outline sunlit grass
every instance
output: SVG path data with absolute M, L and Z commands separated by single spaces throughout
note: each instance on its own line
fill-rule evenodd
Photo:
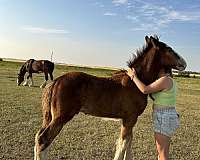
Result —
M 21 63 L 13 62 L 0 62 L 0 119 L 0 159 L 7 160 L 11 159 L 15 160 L 28 159 L 33 159 L 33 154 L 34 138 L 35 134 L 41 125 L 41 95 L 42 91 L 39 87 L 44 79 L 43 75 L 34 75 L 35 87 L 25 87 L 23 86 L 17 87 L 16 82 L 17 74 Z M 77 160 L 110 160 L 113 158 L 115 150 L 115 143 L 119 135 L 120 127 L 120 122 L 109 121 L 105 121 L 100 118 L 79 114 L 73 118 L 70 122 L 66 124 L 60 134 L 56 138 L 50 151 L 48 160 L 62 159 Z M 200 86 L 200 79 L 188 78 L 176 78 L 179 92 L 177 102 L 177 109 L 180 114 L 181 125 L 176 134 L 172 139 L 172 144 L 170 154 L 170 159 L 177 160 L 196 160 L 200 159 Z M 133 139 L 132 148 L 134 156 L 136 160 L 156 160 L 156 153 L 153 134 L 151 118 L 151 107 L 152 101 L 149 99 L 149 104 L 143 114 L 139 117 L 136 125 L 133 130 Z M 73 66 L 55 66 L 54 78 L 71 71 L 81 71 L 98 76 L 110 76 L 114 71 L 105 69 L 77 67 Z

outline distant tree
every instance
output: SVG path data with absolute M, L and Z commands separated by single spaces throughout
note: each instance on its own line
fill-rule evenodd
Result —
M 190 77 L 190 72 L 188 71 L 181 71 L 183 72 L 178 72 L 178 76 L 181 77 Z

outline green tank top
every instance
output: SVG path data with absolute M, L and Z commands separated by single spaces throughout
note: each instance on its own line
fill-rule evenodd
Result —
M 172 87 L 168 90 L 166 91 L 162 91 L 154 93 L 152 95 L 154 99 L 154 105 L 163 106 L 175 106 L 176 104 L 176 83 L 172 78 L 173 83 Z

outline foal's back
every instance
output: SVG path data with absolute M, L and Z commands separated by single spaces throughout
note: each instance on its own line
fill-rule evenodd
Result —
M 90 115 L 104 117 L 117 118 L 121 118 L 126 117 L 129 115 L 139 115 L 140 112 L 142 112 L 146 105 L 146 97 L 138 90 L 136 86 L 132 84 L 130 85 L 122 85 L 123 76 L 120 78 L 105 78 L 93 76 L 85 73 L 79 72 L 70 72 L 56 79 L 55 82 L 52 93 L 52 103 L 58 113 L 65 115 L 74 115 L 80 111 Z

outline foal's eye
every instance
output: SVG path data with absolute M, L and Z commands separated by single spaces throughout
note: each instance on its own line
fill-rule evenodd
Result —
M 168 50 L 171 50 L 171 47 L 167 47 Z
M 169 47 L 168 50 L 169 52 L 173 52 L 173 49 Z

